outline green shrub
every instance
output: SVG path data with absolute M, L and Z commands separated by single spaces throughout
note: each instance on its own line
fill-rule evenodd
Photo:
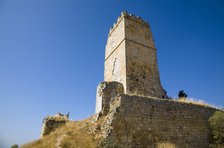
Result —
M 211 147 L 221 148 L 221 147 L 223 148 L 224 146 L 224 111 L 216 111 L 209 119 L 210 129 L 211 127 L 212 136 Z
M 188 95 L 183 91 L 185 90 L 180 90 L 178 93 L 178 97 L 181 98 L 187 98 Z
M 19 148 L 19 145 L 17 144 L 15 144 L 10 147 L 12 148 Z

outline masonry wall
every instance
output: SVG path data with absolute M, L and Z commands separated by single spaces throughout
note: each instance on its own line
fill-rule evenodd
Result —
M 209 145 L 210 132 L 208 123 L 208 119 L 216 109 L 208 107 L 197 105 L 184 103 L 173 101 L 144 97 L 124 95 L 121 95 L 115 99 L 113 103 L 111 103 L 111 108 L 108 120 L 110 120 L 110 135 L 106 138 L 112 138 L 116 143 L 125 147 L 147 147 L 152 148 L 156 147 L 191 148 L 207 148 Z
M 98 85 L 96 95 L 96 104 L 95 113 L 100 113 L 103 115 L 107 114 L 110 109 L 110 104 L 111 100 L 113 100 L 118 94 L 122 94 L 124 93 L 124 89 L 122 84 L 118 82 L 113 81 L 111 82 L 102 82 Z
M 127 94 L 134 94 L 147 96 L 151 96 L 161 98 L 168 98 L 161 84 L 160 79 L 157 61 L 156 49 L 154 43 L 151 31 L 150 32 L 149 24 L 140 18 L 123 12 L 117 21 L 110 30 L 106 46 L 105 60 L 104 77 L 104 81 L 116 81 L 122 83 L 124 87 L 124 92 Z
M 157 62 L 156 53 L 156 49 L 146 47 L 146 46 L 130 41 L 127 41 L 126 45 L 127 49 L 126 54 L 127 58 L 126 59 L 126 64 L 127 82 L 126 80 L 127 86 L 127 93 L 147 96 L 151 96 L 161 98 L 167 98 L 167 97 L 164 90 L 161 85 Z
M 118 21 L 115 25 L 114 23 L 114 27 L 110 32 L 108 36 L 106 47 L 105 57 L 104 74 L 104 81 L 109 81 L 107 82 L 116 81 L 122 83 L 124 86 L 125 88 L 126 84 L 126 78 L 125 55 L 125 42 L 124 23 L 124 19 L 125 18 L 121 17 L 119 19 L 118 17 Z
M 127 93 L 131 94 L 135 94 L 147 96 L 151 96 L 161 98 L 167 98 L 166 94 L 161 85 L 158 67 L 157 60 L 157 54 L 156 56 L 157 51 L 155 47 L 154 42 L 151 31 L 150 30 L 149 24 L 142 20 L 132 16 L 128 15 L 127 14 L 125 21 L 125 26 L 126 48 L 126 73 L 127 79 L 126 77 L 127 89 Z

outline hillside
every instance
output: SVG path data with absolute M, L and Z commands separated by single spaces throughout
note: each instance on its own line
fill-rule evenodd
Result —
M 22 145 L 22 148 L 44 148 L 42 147 L 51 148 L 56 148 L 54 147 L 60 148 L 81 147 L 85 147 L 92 148 L 99 147 L 99 144 L 101 140 L 102 139 L 100 135 L 95 132 L 92 132 L 91 128 L 92 129 L 98 125 L 100 121 L 99 119 L 99 122 L 92 122 L 94 117 L 95 116 L 93 116 L 81 121 L 69 121 L 62 127 L 56 130 L 50 134 L 40 139 L 24 145 Z
M 69 121 L 62 127 L 58 129 L 41 139 L 28 144 L 23 145 L 22 148 L 54 148 L 52 147 L 61 148 L 74 148 L 78 147 L 83 148 L 110 147 L 159 147 L 157 148 L 196 147 L 201 148 L 208 147 L 211 136 L 208 119 L 217 109 L 202 105 L 188 103 L 170 100 L 139 96 L 134 95 L 120 94 L 111 100 L 108 108 L 103 108 L 102 113 L 94 115 L 82 121 Z

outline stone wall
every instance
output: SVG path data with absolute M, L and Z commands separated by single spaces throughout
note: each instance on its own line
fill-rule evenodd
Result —
M 62 125 L 66 124 L 66 122 L 70 120 L 68 118 L 69 114 L 68 115 L 64 115 L 59 113 L 54 116 L 48 116 L 44 118 L 42 128 L 40 137 L 43 137 L 50 134 L 50 133 L 54 131 L 58 128 L 64 126 Z
M 96 98 L 96 108 L 95 112 L 98 113 L 100 113 L 104 115 L 108 113 L 109 109 L 110 103 L 118 94 L 122 94 L 124 93 L 124 89 L 122 84 L 117 82 L 102 82 L 98 85 L 97 89 Z
M 126 75 L 127 93 L 147 96 L 151 96 L 161 98 L 167 98 L 167 96 L 161 85 L 157 62 L 156 54 L 156 50 L 152 48 L 149 48 L 143 45 L 136 43 L 132 41 L 127 41 L 126 45 L 128 49 L 132 49 L 126 52 L 127 59 L 126 57 Z
M 124 19 L 125 18 L 121 17 L 117 20 L 119 21 L 115 24 L 113 30 L 112 28 L 108 36 L 105 53 L 105 57 L 104 74 L 104 81 L 108 81 L 108 82 L 112 81 L 116 81 L 122 83 L 125 88 L 126 86 L 126 76 L 125 57 L 125 31 L 124 33 L 125 29 Z
M 108 127 L 104 131 L 104 137 L 107 137 L 107 139 L 113 139 L 113 142 L 120 145 L 122 147 L 128 147 L 143 148 L 147 147 L 152 148 L 156 147 L 167 148 L 171 147 L 176 148 L 207 148 L 209 145 L 210 136 L 210 132 L 208 123 L 208 119 L 216 109 L 209 107 L 199 105 L 191 104 L 164 99 L 157 99 L 153 98 L 136 96 L 124 95 L 119 95 L 111 102 L 109 111 L 107 117 L 104 127 Z

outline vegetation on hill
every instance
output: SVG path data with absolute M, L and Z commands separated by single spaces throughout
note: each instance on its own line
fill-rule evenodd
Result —
M 183 98 L 181 99 L 186 98 L 187 98 L 188 95 L 183 91 L 185 90 L 180 90 L 178 93 L 178 95 L 179 99 Z
M 212 136 L 211 147 L 214 148 L 223 148 L 224 146 L 224 111 L 217 111 L 210 117 L 209 122 L 211 128 L 212 134 Z
M 106 139 L 102 138 L 102 130 L 106 131 L 105 130 L 105 123 L 107 123 L 107 116 L 102 117 L 100 118 L 95 122 L 93 122 L 95 118 L 96 117 L 92 116 L 82 121 L 67 121 L 67 122 L 64 126 L 57 129 L 48 135 L 40 139 L 30 143 L 24 145 L 20 148 L 77 148 L 101 148 L 99 147 L 108 148 L 114 148 L 119 147 L 119 145 L 113 138 L 111 139 L 110 137 Z M 211 128 L 212 134 L 211 148 L 223 148 L 224 146 L 224 111 L 217 111 L 210 117 L 209 122 Z M 161 148 L 162 147 L 171 147 L 169 148 L 176 147 L 170 143 L 160 143 Z M 196 104 L 197 105 L 201 105 L 205 107 L 207 107 L 206 105 L 202 104 Z M 183 103 L 187 103 L 189 102 L 183 101 Z M 195 103 L 190 102 L 190 104 L 195 104 Z
M 13 148 L 19 148 L 19 145 L 18 144 L 14 144 L 10 147 Z
M 50 134 L 36 141 L 24 145 L 20 148 L 56 148 L 54 147 L 62 148 L 83 147 L 94 148 L 98 147 L 99 144 L 101 139 L 99 135 L 98 137 L 93 134 L 91 134 L 90 135 L 89 130 L 93 125 L 95 123 L 92 123 L 90 118 L 87 119 L 79 122 L 71 121 L 67 122 L 64 126 L 56 130 Z

